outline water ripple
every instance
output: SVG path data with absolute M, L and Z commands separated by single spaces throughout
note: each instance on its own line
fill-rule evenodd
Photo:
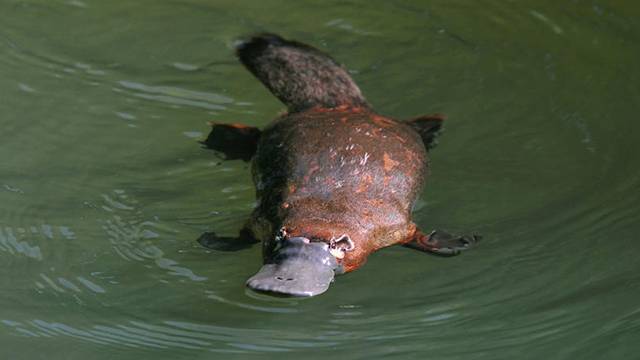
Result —
M 152 261 L 160 268 L 166 270 L 168 274 L 186 278 L 197 282 L 206 280 L 208 278 L 196 274 L 191 270 L 181 265 L 176 261 L 165 256 L 163 250 L 153 242 L 164 236 L 173 236 L 175 231 L 161 225 L 157 221 L 150 219 L 145 219 L 142 211 L 137 208 L 138 201 L 128 196 L 124 190 L 118 189 L 109 194 L 102 194 L 104 204 L 100 207 L 112 215 L 103 221 L 102 228 L 108 236 L 114 250 L 122 259 L 141 262 Z
M 196 91 L 174 87 L 160 86 L 153 86 L 131 81 L 124 81 L 119 81 L 119 85 L 124 89 L 131 91 L 131 95 L 137 97 L 173 105 L 186 105 L 211 110 L 222 110 L 226 109 L 226 105 L 233 103 L 233 99 L 219 94 Z
M 24 321 L 18 321 L 3 319 L 0 323 L 23 335 L 34 337 L 49 337 L 64 336 L 100 344 L 130 347 L 142 347 L 160 349 L 178 349 L 198 350 L 207 349 L 214 352 L 229 353 L 264 352 L 286 352 L 298 349 L 335 346 L 337 342 L 330 339 L 343 335 L 330 332 L 320 335 L 314 340 L 303 340 L 307 337 L 291 332 L 273 332 L 268 330 L 254 329 L 246 329 L 173 321 L 165 321 L 160 324 L 151 324 L 139 321 L 131 321 L 125 324 L 107 325 L 93 325 L 87 328 L 74 327 L 60 322 L 52 322 L 39 319 Z
M 220 303 L 225 304 L 231 305 L 239 308 L 263 312 L 272 313 L 279 313 L 283 314 L 288 313 L 296 313 L 300 311 L 294 307 L 298 302 L 294 300 L 287 300 L 286 303 L 290 307 L 280 307 L 248 304 L 237 300 L 232 300 L 226 299 L 222 296 L 218 295 L 211 291 L 206 291 L 206 297 L 210 299 L 214 300 Z M 246 290 L 246 295 L 255 299 L 260 299 L 269 301 L 273 301 L 273 299 L 265 299 L 265 295 L 257 294 L 249 290 Z

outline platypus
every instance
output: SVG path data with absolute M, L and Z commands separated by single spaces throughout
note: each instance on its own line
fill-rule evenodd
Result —
M 241 63 L 287 106 L 287 111 L 262 130 L 244 125 L 214 123 L 205 145 L 224 154 L 227 159 L 240 159 L 252 162 L 252 174 L 256 189 L 257 205 L 236 241 L 262 242 L 263 267 L 245 283 L 253 290 L 292 296 L 312 296 L 325 292 L 336 275 L 358 269 L 372 252 L 396 244 L 443 256 L 456 255 L 474 245 L 480 236 L 454 236 L 441 231 L 422 232 L 411 218 L 412 209 L 424 184 L 429 168 L 428 154 L 445 117 L 437 114 L 401 121 L 376 113 L 364 97 L 347 70 L 327 54 L 306 44 L 284 39 L 278 35 L 265 33 L 254 35 L 237 46 L 236 53 Z M 200 242 L 230 241 L 210 233 Z

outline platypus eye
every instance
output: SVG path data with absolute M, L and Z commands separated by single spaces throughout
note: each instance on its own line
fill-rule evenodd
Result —
M 344 234 L 337 238 L 331 239 L 330 244 L 330 248 L 333 249 L 340 250 L 345 252 L 352 251 L 355 247 L 355 245 L 348 235 Z
M 285 227 L 282 227 L 277 233 L 275 237 L 276 242 L 278 242 L 278 243 L 286 239 L 288 235 L 287 231 Z

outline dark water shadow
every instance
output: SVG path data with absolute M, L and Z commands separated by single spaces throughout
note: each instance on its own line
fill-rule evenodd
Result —
M 257 242 L 242 236 L 233 237 L 219 236 L 214 232 L 204 232 L 197 240 L 198 243 L 207 248 L 213 250 L 230 252 L 237 251 L 250 248 Z

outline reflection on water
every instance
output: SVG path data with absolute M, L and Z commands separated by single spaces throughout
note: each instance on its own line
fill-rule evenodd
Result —
M 640 99 L 637 40 L 640 33 L 640 7 L 632 2 L 612 4 L 596 1 L 552 2 L 387 2 L 373 8 L 362 2 L 321 5 L 307 1 L 264 4 L 256 2 L 129 2 L 69 1 L 57 3 L 27 0 L 0 2 L 0 130 L 0 288 L 0 354 L 4 358 L 117 358 L 280 357 L 284 354 L 307 358 L 484 359 L 631 359 L 638 353 L 640 277 L 637 270 L 640 174 L 637 163 Z M 234 237 L 255 204 L 248 163 L 222 160 L 197 144 L 208 132 L 207 121 L 240 122 L 262 127 L 283 107 L 234 60 L 232 47 L 239 35 L 266 29 L 316 45 L 343 61 L 379 112 L 402 118 L 438 111 L 448 115 L 446 130 L 432 156 L 433 173 L 414 214 L 420 227 L 483 233 L 484 242 L 459 258 L 436 258 L 397 247 L 374 254 L 363 269 L 337 278 L 329 292 L 312 299 L 276 298 L 248 291 L 243 284 L 260 266 L 260 246 L 234 252 L 204 250 L 195 240 L 206 231 Z
M 0 229 L 0 250 L 8 252 L 12 255 L 18 253 L 37 260 L 42 260 L 42 256 L 39 246 L 32 246 L 26 241 L 18 241 L 15 235 L 12 228 L 5 228 L 3 233 L 2 229 Z M 27 231 L 23 228 L 18 228 L 17 231 L 20 235 L 24 235 Z M 37 233 L 38 230 L 32 226 L 31 231 Z M 46 230 L 50 232 L 50 228 Z

